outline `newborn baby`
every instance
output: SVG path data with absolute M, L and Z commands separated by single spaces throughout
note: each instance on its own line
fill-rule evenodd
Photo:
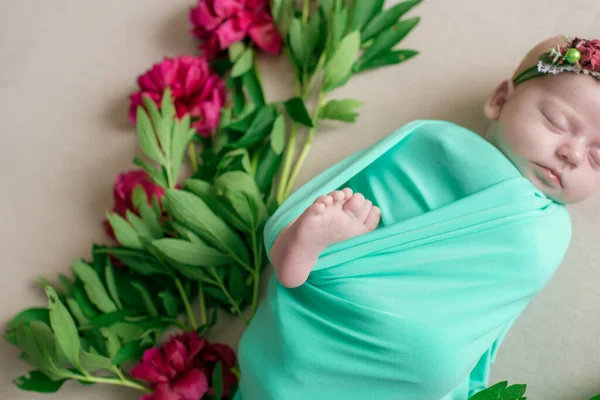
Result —
M 524 58 L 512 78 L 500 82 L 488 99 L 483 110 L 491 125 L 482 135 L 445 121 L 416 121 L 328 169 L 295 192 L 269 220 L 265 229 L 265 242 L 275 273 L 270 283 L 268 295 L 241 340 L 239 350 L 241 377 L 237 400 L 340 399 L 364 399 L 464 400 L 488 385 L 489 369 L 502 339 L 529 302 L 553 276 L 569 246 L 571 224 L 564 204 L 580 202 L 590 196 L 600 184 L 600 42 L 555 37 L 538 44 Z

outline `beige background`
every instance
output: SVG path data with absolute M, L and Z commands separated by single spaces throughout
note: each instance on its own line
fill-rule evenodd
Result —
M 0 155 L 3 192 L 0 210 L 2 277 L 0 285 L 0 320 L 3 325 L 20 309 L 45 303 L 34 282 L 40 274 L 54 279 L 59 272 L 66 272 L 73 257 L 88 256 L 92 242 L 105 240 L 100 220 L 111 205 L 111 190 L 115 174 L 132 167 L 131 160 L 136 148 L 135 130 L 126 120 L 128 94 L 135 88 L 135 77 L 161 58 L 195 52 L 195 41 L 188 33 L 187 12 L 192 0 L 0 0 Z M 296 187 L 354 151 L 369 145 L 411 119 L 424 118 L 447 119 L 477 130 L 486 127 L 480 106 L 497 82 L 510 74 L 525 51 L 544 37 L 565 32 L 590 38 L 600 36 L 600 4 L 595 0 L 550 1 L 546 0 L 428 0 L 410 14 L 423 16 L 420 26 L 403 42 L 403 47 L 419 49 L 423 54 L 405 64 L 359 75 L 335 95 L 342 97 L 354 97 L 367 102 L 356 125 L 329 125 L 319 132 Z M 492 372 L 491 382 L 527 383 L 529 400 L 587 399 L 600 392 L 599 293 L 600 271 L 597 264 L 599 230 L 598 196 L 571 208 L 574 227 L 573 242 L 564 263 L 554 279 L 533 302 L 506 338 Z M 47 396 L 18 391 L 9 381 L 27 371 L 28 367 L 17 359 L 18 352 L 3 341 L 0 345 L 0 398 L 9 400 L 40 399 L 135 399 L 137 392 L 105 387 L 85 388 L 76 383 L 66 384 L 58 394 Z M 292 92 L 291 77 L 283 60 L 263 60 L 270 99 L 286 98 Z M 213 336 L 235 345 L 240 326 L 222 327 Z

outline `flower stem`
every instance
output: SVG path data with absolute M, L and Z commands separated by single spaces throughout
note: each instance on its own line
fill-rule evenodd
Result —
M 88 376 L 80 375 L 73 374 L 65 377 L 85 382 L 105 384 L 128 387 L 146 392 L 151 392 L 151 390 L 144 386 L 136 382 L 131 380 L 127 380 L 121 373 L 118 374 L 120 375 L 119 379 L 111 378 L 106 378 L 89 375 Z
M 302 22 L 303 25 L 306 25 L 308 23 L 309 9 L 310 4 L 310 0 L 303 0 Z
M 194 174 L 198 169 L 198 159 L 195 146 L 193 140 L 189 142 L 188 150 L 190 159 L 192 167 Z
M 280 206 L 285 198 L 285 190 L 287 186 L 287 182 L 290 171 L 293 158 L 295 151 L 296 144 L 298 123 L 294 122 L 292 125 L 290 134 L 289 143 L 287 147 L 284 162 L 283 169 L 281 175 L 277 193 L 277 201 Z
M 198 326 L 195 317 L 193 313 L 188 299 L 180 280 L 177 278 L 175 278 L 175 283 L 179 292 L 185 307 L 189 322 L 191 326 L 191 327 L 194 331 L 198 329 Z
M 225 287 L 214 266 L 213 267 L 209 267 L 212 273 L 218 284 L 218 285 L 230 302 L 235 311 L 237 312 L 244 321 L 247 326 L 249 322 L 242 313 L 234 299 L 231 296 L 229 292 Z
M 312 140 L 316 131 L 317 126 L 318 122 L 317 120 L 325 95 L 325 91 L 321 89 L 319 93 L 318 104 L 313 116 L 314 126 L 309 130 L 306 141 L 293 170 L 289 180 L 288 179 L 286 190 L 285 189 L 283 200 L 285 200 L 290 194 L 293 188 L 298 175 L 302 167 L 310 149 L 312 144 Z
M 200 306 L 201 320 L 201 324 L 204 325 L 207 323 L 207 314 L 204 295 L 204 291 L 202 283 L 200 281 L 199 286 L 199 298 Z

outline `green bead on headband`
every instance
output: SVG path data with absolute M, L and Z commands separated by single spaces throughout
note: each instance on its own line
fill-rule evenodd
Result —
M 547 74 L 556 74 L 564 72 L 573 72 L 579 74 L 581 73 L 591 75 L 600 81 L 600 40 L 587 40 L 576 38 L 572 41 L 569 41 L 568 36 L 563 36 L 567 44 L 562 48 L 557 45 L 556 48 L 551 48 L 548 52 L 541 54 L 537 64 L 521 72 L 514 80 L 514 84 L 516 85 L 530 79 Z

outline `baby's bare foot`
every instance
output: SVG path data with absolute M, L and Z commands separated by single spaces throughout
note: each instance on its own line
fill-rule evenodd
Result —
M 277 237 L 272 247 L 270 255 L 278 278 L 282 285 L 289 287 L 296 287 L 304 283 L 322 251 L 328 246 L 374 230 L 379 224 L 381 213 L 380 209 L 375 206 L 360 193 L 353 194 L 351 188 L 345 188 L 340 191 L 334 191 L 327 195 L 321 196 L 298 217 L 284 228 Z

